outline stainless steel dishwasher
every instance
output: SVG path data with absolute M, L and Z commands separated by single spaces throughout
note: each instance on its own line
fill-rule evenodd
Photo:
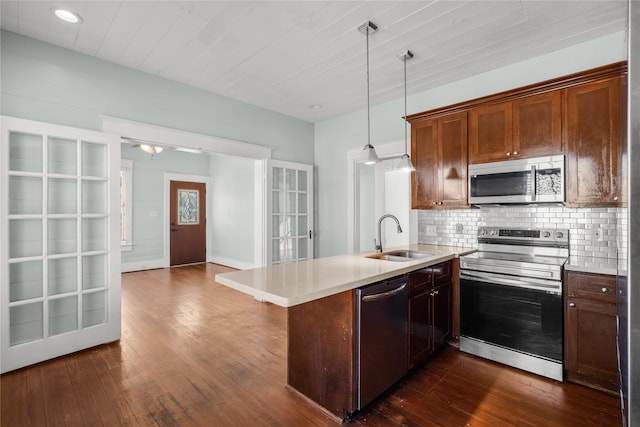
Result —
M 403 276 L 366 286 L 356 290 L 357 300 L 357 332 L 356 365 L 357 385 L 356 408 L 360 410 L 408 373 L 408 298 L 407 277 Z

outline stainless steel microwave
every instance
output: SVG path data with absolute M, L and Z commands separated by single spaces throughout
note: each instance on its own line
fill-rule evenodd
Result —
M 469 203 L 473 205 L 486 204 L 521 204 L 544 203 L 565 203 L 565 163 L 563 155 L 552 156 L 469 165 Z

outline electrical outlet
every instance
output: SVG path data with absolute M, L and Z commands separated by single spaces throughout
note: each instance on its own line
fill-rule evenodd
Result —
M 602 242 L 604 239 L 604 231 L 602 228 L 598 227 L 594 227 L 592 230 L 592 238 L 593 240 Z
M 458 235 L 459 234 L 463 233 L 463 225 L 461 223 L 457 223 L 455 226 L 455 231 Z
M 427 226 L 426 229 L 426 235 L 431 236 L 435 236 L 437 235 L 436 226 Z

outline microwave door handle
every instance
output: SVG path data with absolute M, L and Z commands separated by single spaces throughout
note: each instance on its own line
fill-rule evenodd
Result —
M 531 197 L 531 201 L 536 201 L 536 165 L 532 165 L 531 168 L 531 187 L 530 191 Z

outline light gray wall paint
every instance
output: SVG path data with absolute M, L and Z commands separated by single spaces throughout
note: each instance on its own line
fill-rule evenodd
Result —
M 80 54 L 3 30 L 0 34 L 1 74 L 1 114 L 97 130 L 101 129 L 101 115 L 105 115 L 224 138 L 273 147 L 273 158 L 313 164 L 313 124 L 174 82 Z
M 180 174 L 210 176 L 209 156 L 178 152 L 166 151 L 153 156 L 127 144 L 122 144 L 121 158 L 133 160 L 132 181 L 133 202 L 132 207 L 133 222 L 132 226 L 133 240 L 133 251 L 122 253 L 122 264 L 139 263 L 151 260 L 159 260 L 163 259 L 164 189 L 164 172 Z
M 262 212 L 254 212 L 254 196 L 255 190 L 254 175 L 254 160 L 235 157 L 213 155 L 210 163 L 211 173 L 211 187 L 212 205 L 209 220 L 212 228 L 210 250 L 210 256 L 220 259 L 231 259 L 241 263 L 250 264 L 257 264 L 260 260 L 254 260 L 254 222 L 256 216 L 261 216 Z
M 460 81 L 423 92 L 411 94 L 411 82 L 407 83 L 409 93 L 407 109 L 409 114 L 416 113 L 523 86 L 626 59 L 626 33 L 617 33 L 519 63 L 510 65 Z M 347 191 L 345 183 L 347 178 L 347 150 L 361 147 L 367 142 L 367 128 L 366 109 L 354 113 L 316 124 L 315 129 L 315 158 L 317 167 L 316 184 L 316 211 L 317 225 L 316 254 L 321 257 L 340 254 L 347 252 Z M 371 142 L 375 145 L 380 143 L 404 138 L 402 119 L 404 108 L 402 94 L 398 88 L 398 100 L 372 108 L 371 113 Z M 412 51 L 418 58 L 426 53 L 412 47 Z M 399 61 L 399 83 L 402 78 L 402 69 Z M 411 63 L 407 64 L 409 77 Z
M 101 116 L 105 115 L 234 140 L 273 147 L 272 158 L 314 164 L 314 141 L 313 124 L 299 120 L 133 70 L 2 30 L 0 34 L 0 114 L 96 130 L 101 130 Z M 163 172 L 204 175 L 234 184 L 235 192 L 225 192 L 224 196 L 230 205 L 247 207 L 246 194 L 253 193 L 253 170 L 246 172 L 246 168 L 210 170 L 209 157 L 166 151 L 151 161 L 149 156 L 140 151 L 123 149 L 123 158 L 134 160 L 134 222 L 133 226 L 134 250 L 123 254 L 122 263 L 140 263 L 162 259 L 163 246 L 162 235 Z M 238 221 L 232 228 L 242 231 L 235 239 L 239 249 L 233 252 L 240 262 L 253 261 L 253 236 L 247 231 L 254 223 L 241 216 L 225 219 Z M 250 260 L 243 249 L 251 244 Z M 219 241 L 213 240 L 213 249 L 219 250 Z M 157 211 L 159 216 L 149 217 L 149 211 Z M 221 178 L 219 170 L 224 170 L 229 174 Z M 240 170 L 248 173 L 240 176 Z

